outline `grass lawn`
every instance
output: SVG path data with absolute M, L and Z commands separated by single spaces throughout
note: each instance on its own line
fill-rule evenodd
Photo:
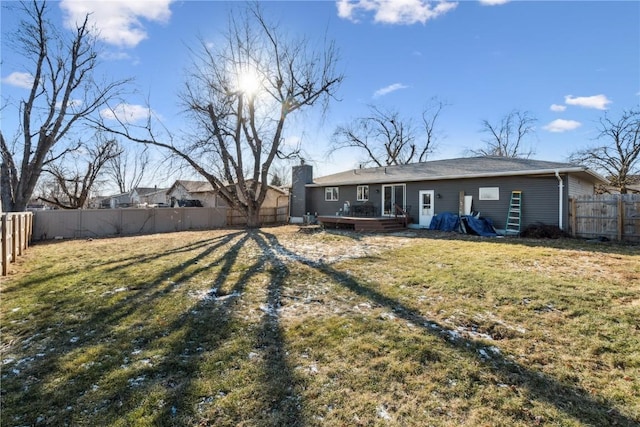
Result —
M 140 426 L 632 426 L 640 426 L 640 247 L 570 240 L 488 239 L 425 231 L 381 235 L 285 226 L 251 231 L 223 230 L 90 240 L 60 241 L 35 245 L 11 267 L 11 276 L 0 279 L 1 425 Z

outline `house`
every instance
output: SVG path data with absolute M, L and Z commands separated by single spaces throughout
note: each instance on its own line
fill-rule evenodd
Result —
M 218 193 L 208 181 L 194 181 L 178 180 L 166 191 L 170 201 L 175 201 L 178 205 L 180 201 L 199 201 L 203 207 L 223 207 L 229 205 Z M 269 186 L 262 208 L 274 208 L 287 206 L 289 197 L 287 192 L 277 187 Z
M 209 182 L 203 181 L 177 180 L 167 191 L 167 196 L 171 205 L 179 205 L 178 201 L 195 200 L 200 201 L 201 205 L 205 207 L 216 207 L 223 206 L 222 201 L 217 195 L 217 193 Z
M 169 201 L 167 194 L 167 188 L 157 188 L 157 186 L 152 188 L 138 187 L 132 190 L 130 195 L 131 203 L 137 206 L 157 206 L 168 205 Z
M 491 220 L 497 229 L 505 229 L 512 191 L 522 191 L 521 226 L 539 223 L 555 225 L 563 229 L 568 225 L 569 198 L 594 194 L 596 185 L 607 182 L 603 177 L 585 167 L 572 164 L 538 160 L 500 157 L 474 157 L 441 160 L 393 166 L 355 169 L 314 179 L 311 166 L 303 164 L 292 168 L 291 218 L 299 218 L 310 212 L 322 216 L 357 216 L 368 215 L 382 218 L 396 215 L 396 205 L 406 213 L 414 227 L 428 228 L 434 215 L 446 212 L 469 214 L 475 212 Z
M 131 207 L 132 203 L 131 196 L 131 192 L 126 192 L 128 193 L 123 193 L 115 195 L 110 196 L 102 200 L 101 205 L 102 208 L 112 208 L 110 209 L 120 208 Z

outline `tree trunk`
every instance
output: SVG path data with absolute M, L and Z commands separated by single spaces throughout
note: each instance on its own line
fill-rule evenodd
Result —
M 261 226 L 260 215 L 260 209 L 256 209 L 255 207 L 251 206 L 247 206 L 247 211 L 246 209 L 247 217 L 247 228 L 258 228 Z

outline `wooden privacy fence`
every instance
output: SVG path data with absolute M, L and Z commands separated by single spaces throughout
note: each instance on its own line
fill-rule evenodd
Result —
M 607 238 L 611 240 L 634 242 L 640 242 L 640 194 L 608 194 L 606 195 L 582 196 L 570 199 L 569 210 L 570 233 L 575 237 L 590 238 Z
M 289 210 L 288 205 L 283 205 L 285 206 L 264 208 L 260 209 L 260 222 L 263 224 L 267 224 L 286 223 L 288 220 L 288 216 Z M 246 217 L 237 209 L 229 209 L 227 212 L 227 216 L 226 220 L 228 226 L 237 226 L 246 225 L 247 221 Z
M 1 219 L 1 236 L 2 275 L 5 276 L 8 274 L 8 264 L 16 261 L 17 256 L 20 256 L 27 249 L 32 236 L 33 224 L 33 214 L 30 212 L 20 212 L 18 213 L 3 213 Z

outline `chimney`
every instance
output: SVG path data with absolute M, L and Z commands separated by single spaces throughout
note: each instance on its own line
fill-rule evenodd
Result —
M 311 211 L 311 207 L 308 202 L 306 196 L 307 190 L 305 185 L 313 182 L 313 169 L 311 165 L 304 164 L 304 160 L 301 159 L 301 164 L 297 166 L 292 166 L 292 177 L 290 207 L 290 217 L 303 217 L 307 212 Z

